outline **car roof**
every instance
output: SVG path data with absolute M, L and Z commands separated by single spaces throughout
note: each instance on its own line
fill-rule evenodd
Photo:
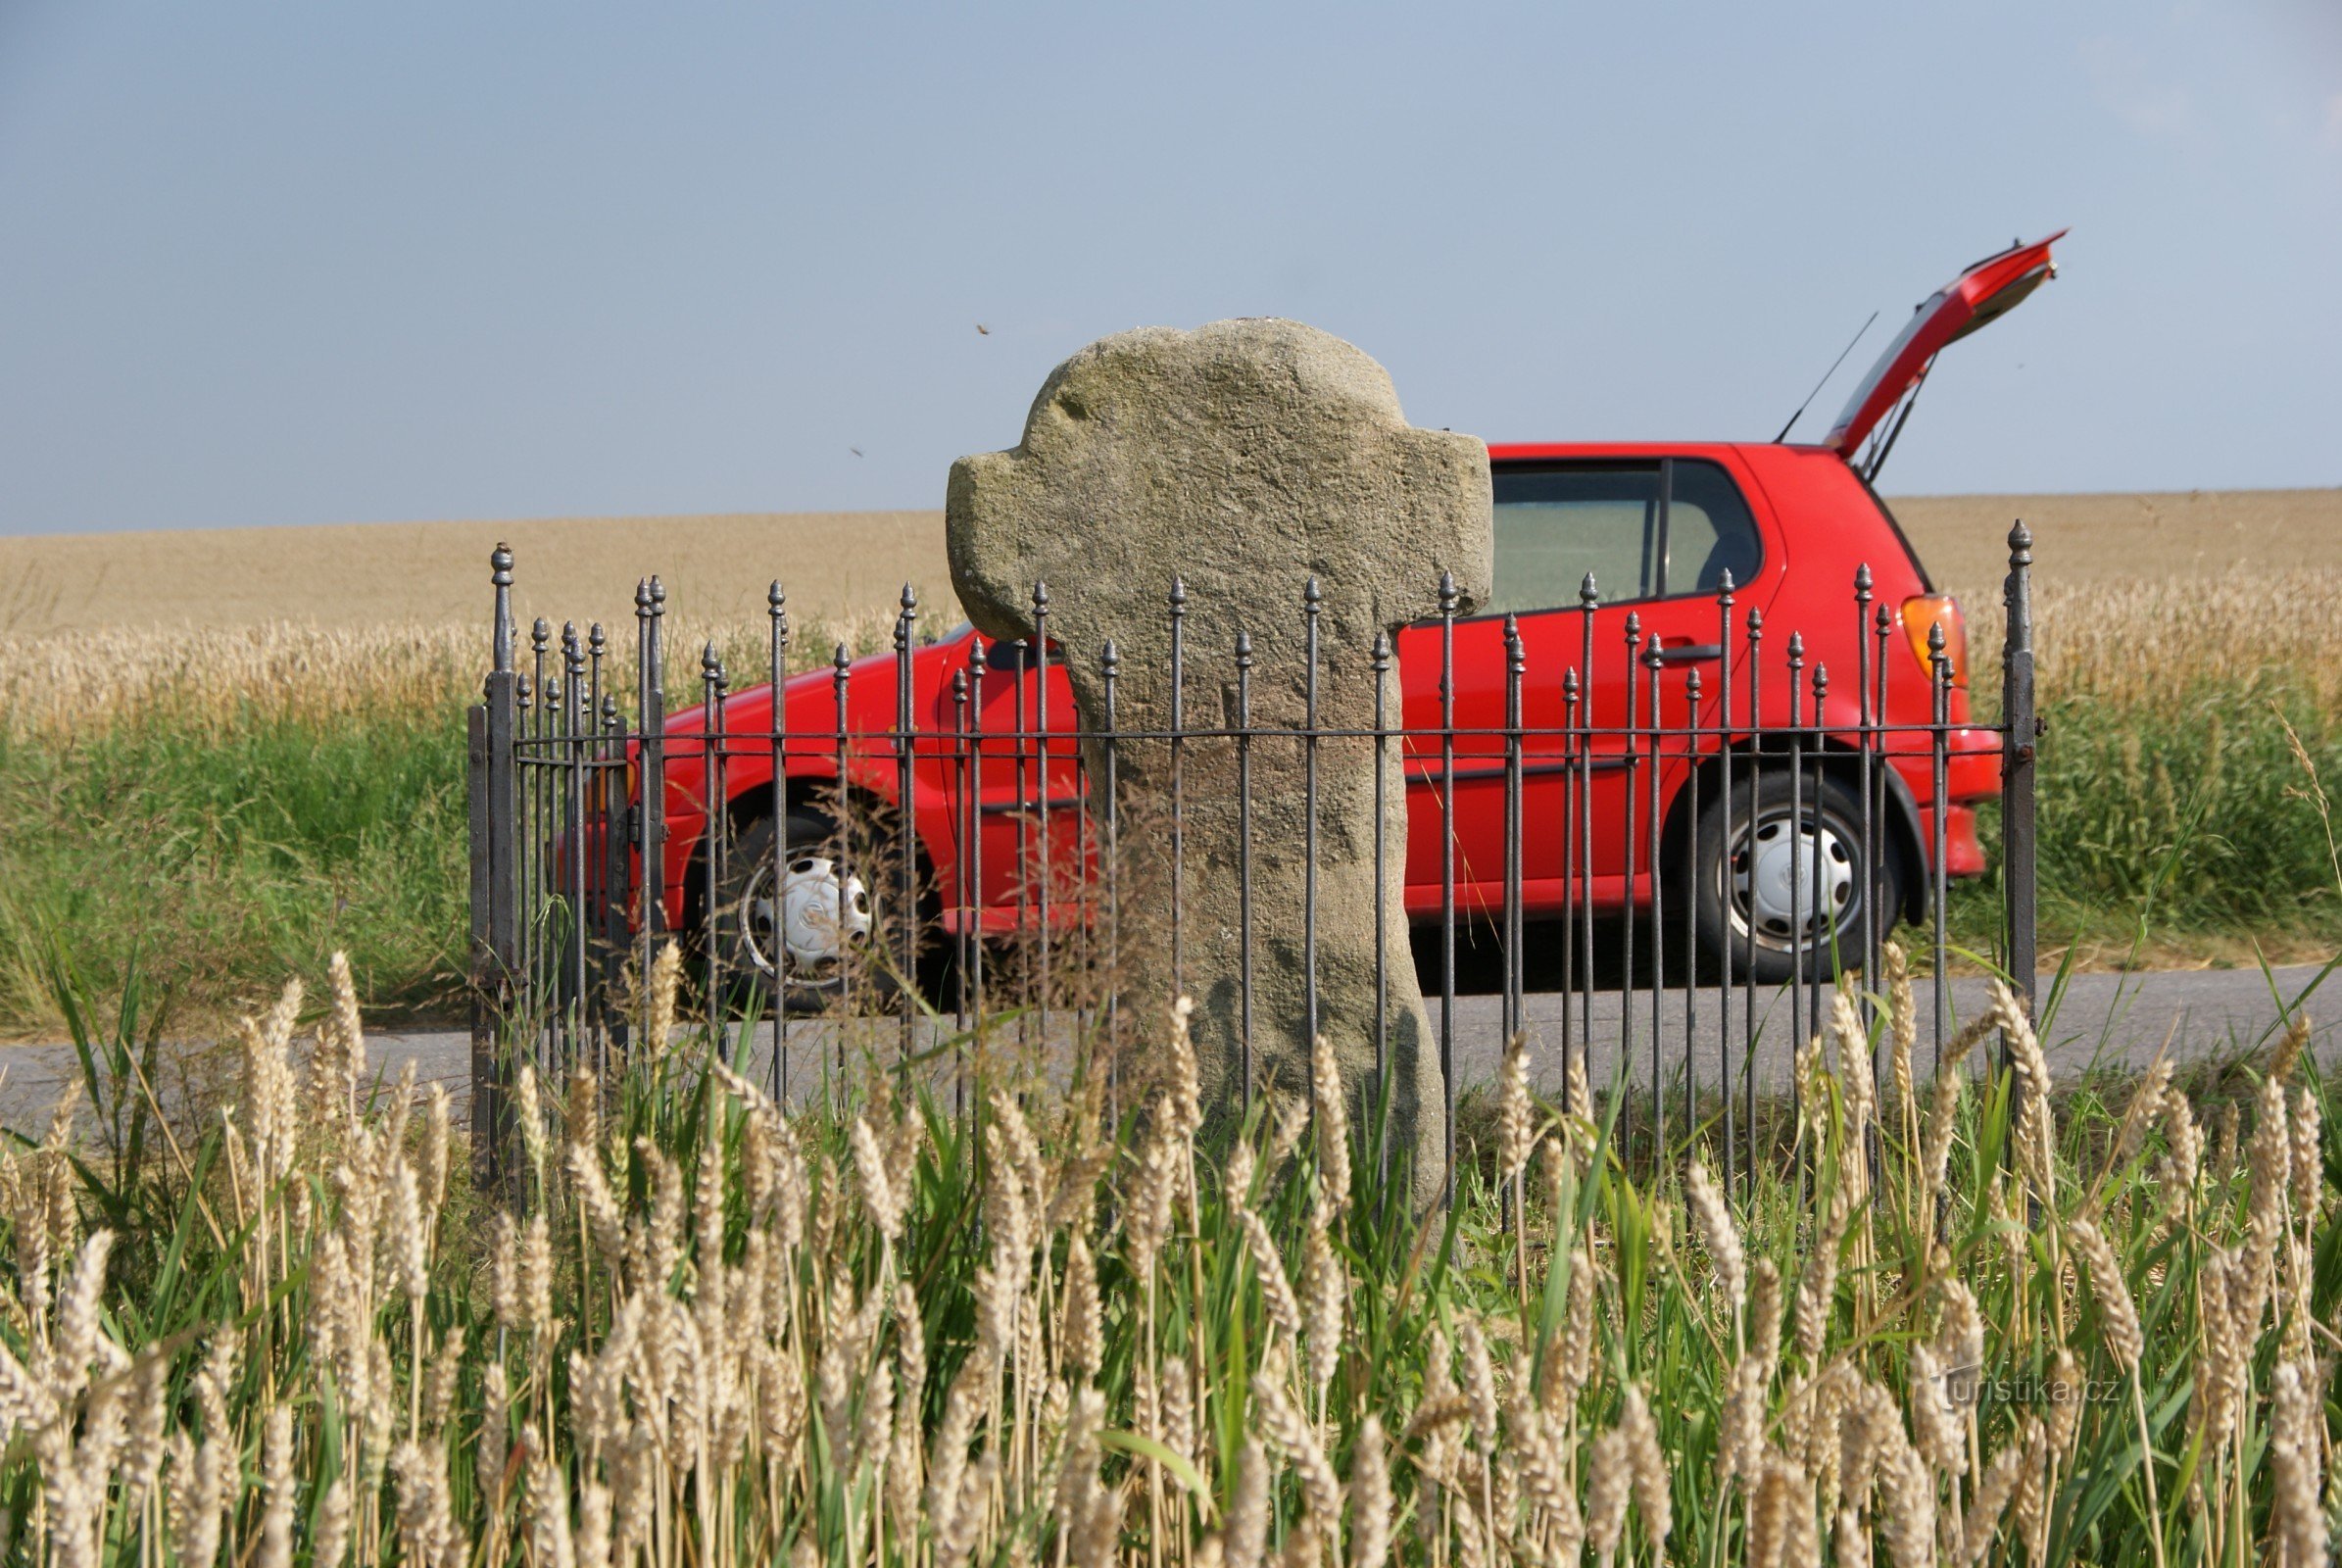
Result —
M 1786 451 L 1830 454 L 1826 448 L 1806 443 L 1783 444 L 1742 441 L 1674 441 L 1670 442 L 1582 442 L 1548 443 L 1520 442 L 1490 443 L 1488 449 L 1491 462 L 1556 460 L 1641 459 Z

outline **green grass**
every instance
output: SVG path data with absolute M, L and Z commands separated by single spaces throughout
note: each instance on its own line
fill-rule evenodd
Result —
M 349 953 L 365 1003 L 386 1021 L 453 1019 L 461 1009 L 466 897 L 462 711 L 452 694 L 435 706 L 383 700 L 323 716 L 276 709 L 193 712 L 160 702 L 142 726 L 119 725 L 75 742 L 0 734 L 0 1033 L 54 1035 L 60 1022 L 43 974 L 52 945 L 69 947 L 95 984 L 122 975 L 137 954 L 183 1022 L 207 1026 L 264 1004 L 284 972 L 316 972 L 332 950 Z M 2040 769 L 2041 941 L 2046 952 L 2074 941 L 2095 956 L 2120 958 L 2137 943 L 2148 955 L 2248 962 L 2256 943 L 2281 958 L 2342 950 L 2342 905 L 2322 825 L 2278 716 L 2290 718 L 2319 775 L 2342 786 L 2342 715 L 2322 707 L 2308 684 L 2257 678 L 2146 705 L 2083 698 L 2048 702 Z M 1951 940 L 1979 955 L 1993 952 L 1998 925 L 1996 878 L 1957 889 Z M 1997 864 L 1997 813 L 1987 808 L 1982 831 Z
M 2117 959 L 2136 945 L 2155 956 L 2195 955 L 2215 961 L 2247 961 L 2256 943 L 2285 958 L 2342 952 L 2342 886 L 2316 799 L 2320 787 L 2342 798 L 2342 715 L 2320 705 L 2310 684 L 2278 678 L 2184 689 L 2152 706 L 2086 697 L 2046 702 L 2038 776 L 2038 868 L 2041 941 L 2045 949 L 2070 943 Z M 1992 951 L 1999 925 L 1997 876 L 1960 886 L 1953 901 L 1953 941 L 1977 953 Z M 1980 825 L 1989 858 L 2000 864 L 1998 808 L 1986 808 Z M 2289 721 L 2304 750 L 2297 757 L 2285 732 Z
M 163 715 L 67 746 L 0 734 L 0 1027 L 18 1032 L 53 1028 L 58 1019 L 44 974 L 53 948 L 71 952 L 82 969 L 111 990 L 137 957 L 191 1022 L 266 1005 L 287 972 L 317 973 L 332 951 L 348 952 L 366 1003 L 387 1017 L 447 1011 L 458 993 L 464 962 L 466 868 L 463 717 L 452 704 L 439 711 L 368 713 L 362 722 L 328 724 L 270 714 L 223 725 Z

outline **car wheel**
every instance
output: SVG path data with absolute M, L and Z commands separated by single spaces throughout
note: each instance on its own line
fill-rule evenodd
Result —
M 1770 984 L 1786 983 L 1794 974 L 1809 980 L 1862 969 L 1862 908 L 1866 897 L 1878 900 L 1883 937 L 1903 903 L 1905 870 L 1881 824 L 1879 864 L 1866 875 L 1860 795 L 1830 773 L 1807 773 L 1793 807 L 1791 779 L 1782 765 L 1765 767 L 1757 783 L 1736 779 L 1729 805 L 1721 799 L 1703 804 L 1694 837 L 1693 860 L 1700 949 L 1708 969 Z M 1813 886 L 1818 866 L 1822 894 L 1817 905 Z
M 743 994 L 753 986 L 769 998 L 780 980 L 784 1007 L 794 1014 L 839 1009 L 850 995 L 879 1004 L 897 993 L 895 977 L 872 946 L 878 925 L 873 879 L 858 872 L 826 816 L 794 808 L 787 813 L 786 863 L 776 865 L 772 819 L 756 819 L 727 850 L 725 890 L 710 928 L 732 987 Z

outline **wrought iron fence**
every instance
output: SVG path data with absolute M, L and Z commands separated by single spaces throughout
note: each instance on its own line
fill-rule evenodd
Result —
M 1298 932 L 1309 1033 L 1317 1031 L 1319 917 L 1313 875 L 1297 908 L 1255 906 L 1254 763 L 1270 746 L 1300 749 L 1305 861 L 1317 864 L 1320 760 L 1339 747 L 1372 752 L 1377 1072 L 1391 1048 L 1386 892 L 1400 881 L 1445 1085 L 1448 1139 L 1465 1069 L 1525 1034 L 1565 1064 L 1558 1093 L 1623 1088 L 1654 1140 L 1698 1134 L 1717 1143 L 1728 1173 L 1755 1160 L 1760 1094 L 1795 1088 L 1791 1047 L 1819 1033 L 1837 977 L 1877 974 L 1891 930 L 1913 925 L 1933 976 L 1949 971 L 1948 905 L 1954 876 L 1985 874 L 1976 809 L 1998 803 L 1998 967 L 2030 1004 L 2035 964 L 2030 535 L 2011 530 L 1998 718 L 1973 720 L 1956 622 L 1933 606 L 1878 602 L 1864 566 L 1833 628 L 1775 626 L 1723 577 L 1695 641 L 1645 627 L 1642 605 L 1606 605 L 1590 575 L 1574 607 L 1470 617 L 1444 582 L 1439 618 L 1360 648 L 1322 645 L 1318 583 L 1293 585 L 1300 668 L 1262 672 L 1248 631 L 1224 650 L 1192 644 L 1187 588 L 1166 572 L 1168 723 L 1118 723 L 1118 653 L 1100 650 L 1090 711 L 1077 711 L 1050 625 L 1049 588 L 1035 585 L 1030 638 L 999 642 L 964 628 L 925 643 L 906 588 L 888 654 L 801 666 L 781 583 L 770 588 L 761 684 L 741 688 L 709 643 L 693 678 L 670 665 L 661 581 L 641 582 L 626 667 L 602 627 L 514 627 L 512 553 L 494 553 L 493 666 L 469 721 L 472 972 L 476 1148 L 495 1160 L 513 1065 L 609 1065 L 650 1028 L 645 975 L 669 943 L 684 953 L 693 1006 L 722 1028 L 725 1051 L 781 1096 L 803 1094 L 853 1053 L 953 1076 L 986 1046 L 1094 1058 L 1110 1074 L 1169 998 L 1131 996 L 1120 981 L 1127 941 L 1167 941 L 1175 977 L 1185 970 L 1193 859 L 1187 779 L 1209 749 L 1236 763 L 1244 1095 L 1253 1092 L 1253 955 Z M 1369 729 L 1319 722 L 1320 673 L 1344 659 L 1372 668 L 1377 696 Z M 1255 723 L 1252 693 L 1264 677 L 1298 683 L 1298 722 Z M 1122 782 L 1136 748 L 1160 748 L 1168 788 L 1139 799 Z M 1938 1064 L 1954 1026 L 1950 988 L 1935 983 L 1930 1025 Z M 1197 722 L 1192 696 L 1216 685 L 1223 722 Z M 1141 887 L 1131 847 L 1143 841 L 1160 874 Z

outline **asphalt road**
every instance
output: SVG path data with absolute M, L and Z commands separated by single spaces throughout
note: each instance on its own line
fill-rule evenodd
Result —
M 2320 1004 L 2318 967 L 2303 965 L 2273 970 L 2274 986 L 2257 969 L 2076 975 L 2058 998 L 2044 1036 L 2054 1073 L 2067 1078 L 2089 1066 L 2143 1067 L 2166 1048 L 2181 1059 L 2239 1054 L 2269 1043 L 2282 1020 L 2279 1004 L 2304 1007 L 2316 1022 L 2312 1047 L 2322 1060 L 2342 1052 L 2342 1032 L 2333 1021 L 2342 1006 Z M 81 1066 L 70 1045 L 0 1046 L 0 1126 L 36 1137 Z M 460 1032 L 370 1035 L 369 1063 L 391 1080 L 412 1060 L 419 1082 L 445 1082 L 461 1118 L 469 1110 L 469 1039 Z M 1652 998 L 1644 989 L 1625 998 L 1615 991 L 1593 995 L 1591 1071 L 1598 1083 L 1610 1080 L 1632 1030 L 1632 1078 L 1647 1085 L 1652 1069 Z M 1504 1024 L 1501 996 L 1479 994 L 1458 997 L 1450 1026 L 1456 1081 L 1465 1087 L 1492 1079 L 1501 1052 Z M 1525 998 L 1523 1025 L 1531 1047 L 1534 1078 L 1547 1092 L 1558 1088 L 1566 999 L 1549 991 Z M 1786 1083 L 1791 1005 L 1785 991 L 1761 987 L 1755 995 L 1759 1082 Z M 813 1090 L 839 1040 L 839 1023 L 802 1019 L 791 1026 L 789 1092 L 794 1100 Z M 1717 989 L 1711 985 L 1697 993 L 1688 1022 L 1689 1056 L 1702 1086 L 1715 1084 L 1722 1043 Z M 1681 1085 L 1686 1049 L 1685 998 L 1682 990 L 1669 990 L 1660 1004 L 1657 1055 L 1661 1074 L 1672 1085 Z M 892 1060 L 901 1030 L 895 1019 L 849 1019 L 843 1027 L 849 1049 Z M 1931 1075 L 1934 999 L 1931 983 L 1915 987 L 1921 1027 L 1920 1074 Z M 1950 986 L 1952 1019 L 1972 1016 L 1987 1000 L 1984 981 L 1955 978 Z M 758 1030 L 751 1047 L 749 1071 L 760 1082 L 770 1074 L 770 1031 Z M 1747 995 L 1736 988 L 1731 999 L 1734 1062 L 1745 1028 Z M 1566 1002 L 1572 1033 L 1585 1029 L 1581 998 Z M 1430 1006 L 1435 1037 L 1441 1032 L 1441 1007 L 1436 997 Z M 2342 975 L 2322 988 L 2342 1004 Z M 2041 977 L 2043 1007 L 2050 1006 L 2050 976 Z M 1631 1010 L 1631 1025 L 1622 1025 L 1622 1004 Z

